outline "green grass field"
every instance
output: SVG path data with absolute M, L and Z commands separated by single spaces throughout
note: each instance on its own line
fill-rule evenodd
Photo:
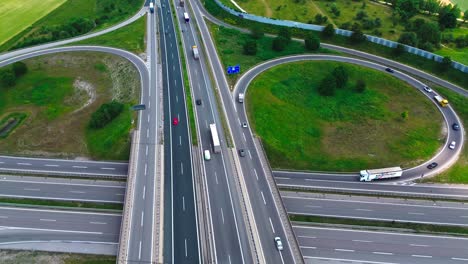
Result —
M 45 16 L 64 3 L 67 0 L 33 0 L 29 1 L 7 0 L 2 0 L 0 7 L 0 45 L 2 44 L 40 19 Z
M 463 13 L 466 10 L 468 10 L 468 1 L 466 0 L 450 0 L 453 4 L 457 4 L 460 8 Z
M 100 158 L 111 160 L 128 160 L 129 144 L 129 131 L 137 115 L 127 109 L 110 124 L 103 128 L 92 133 L 87 132 L 87 126 L 91 115 L 100 105 L 113 99 L 123 102 L 128 106 L 134 104 L 138 101 L 140 85 L 139 76 L 133 65 L 127 61 L 119 57 L 97 53 L 83 52 L 81 53 L 65 53 L 45 56 L 25 61 L 29 69 L 28 73 L 16 81 L 16 86 L 7 89 L 3 88 L 0 94 L 0 120 L 12 113 L 26 113 L 28 117 L 6 139 L 0 139 L 0 152 L 4 154 L 34 156 L 63 157 L 69 158 L 78 157 Z
M 145 48 L 145 43 L 144 43 L 146 28 L 146 15 L 136 21 L 124 27 L 112 32 L 99 36 L 70 44 L 71 45 L 97 45 L 114 47 L 124 49 L 133 52 L 137 54 L 144 52 Z
M 420 163 L 434 154 L 443 141 L 440 137 L 442 118 L 433 104 L 412 87 L 384 73 L 358 66 L 333 62 L 302 62 L 278 66 L 264 73 L 252 82 L 247 95 L 247 106 L 249 118 L 253 129 L 262 138 L 269 160 L 274 168 L 334 171 L 355 171 L 365 168 L 372 168 L 392 166 L 410 167 Z M 344 65 L 350 73 L 349 87 L 338 91 L 334 97 L 322 97 L 317 94 L 316 87 L 324 76 L 338 65 Z M 366 81 L 368 88 L 362 95 L 353 91 L 352 86 L 359 77 Z M 409 119 L 403 120 L 400 114 L 405 111 L 409 111 Z
M 15 264 L 24 263 L 47 264 L 111 264 L 116 263 L 116 256 L 78 254 L 51 252 L 40 251 L 36 250 L 32 251 L 22 250 L 12 250 L 4 249 L 0 251 L 0 259 L 2 259 L 2 264 Z

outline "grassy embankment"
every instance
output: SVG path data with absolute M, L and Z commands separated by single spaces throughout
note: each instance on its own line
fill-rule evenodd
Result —
M 358 219 L 351 219 L 328 217 L 313 216 L 299 215 L 289 215 L 290 221 L 305 222 L 321 224 L 334 224 L 354 226 L 361 228 L 368 226 L 369 227 L 397 228 L 411 230 L 418 233 L 430 233 L 453 234 L 468 235 L 468 228 L 464 227 L 454 226 L 447 226 L 427 224 L 415 223 L 408 223 L 404 222 L 368 220 Z
M 365 168 L 396 166 L 409 167 L 420 163 L 434 154 L 444 139 L 440 135 L 442 120 L 440 114 L 433 104 L 412 87 L 385 73 L 359 66 L 334 62 L 300 62 L 278 66 L 263 73 L 252 82 L 247 94 L 247 108 L 251 125 L 263 142 L 269 159 L 273 168 L 330 171 L 355 171 Z M 324 77 L 340 64 L 348 70 L 350 78 L 347 86 L 331 97 L 323 97 L 317 93 L 316 88 Z M 367 84 L 367 89 L 363 94 L 353 91 L 357 79 L 363 79 Z M 408 110 L 409 116 L 405 121 L 400 114 Z
M 127 61 L 118 57 L 96 53 L 65 53 L 45 56 L 25 61 L 29 69 L 28 73 L 19 79 L 14 87 L 8 88 L 2 88 L 0 95 L 0 120 L 11 113 L 27 113 L 27 118 L 6 139 L 0 139 L 1 154 L 33 156 L 62 157 L 71 158 L 81 156 L 97 159 L 120 160 L 128 159 L 130 142 L 129 137 L 129 131 L 136 116 L 128 107 L 136 102 L 139 95 L 139 77 L 134 67 Z M 109 124 L 100 130 L 92 131 L 86 128 L 92 113 L 102 104 L 113 99 L 117 100 L 126 104 L 124 112 Z
M 124 27 L 106 34 L 92 38 L 84 40 L 70 44 L 71 45 L 95 45 L 108 46 L 122 49 L 130 51 L 134 53 L 139 54 L 145 51 L 146 47 L 145 48 L 146 20 L 146 15 L 136 21 Z
M 257 40 L 257 52 L 255 56 L 243 55 L 243 44 L 247 41 L 253 39 L 251 35 L 243 33 L 237 30 L 219 26 L 208 21 L 206 21 L 209 27 L 210 32 L 215 41 L 217 50 L 224 67 L 240 64 L 241 72 L 245 72 L 255 65 L 267 60 L 288 55 L 310 53 L 318 53 L 337 54 L 339 53 L 321 48 L 315 52 L 306 51 L 303 44 L 296 42 L 291 42 L 283 51 L 279 52 L 272 50 L 272 38 L 265 36 Z M 232 89 L 239 76 L 241 75 L 236 74 L 232 75 L 227 75 L 227 79 Z
M 81 254 L 61 253 L 55 252 L 12 250 L 0 250 L 0 259 L 2 260 L 2 264 L 34 263 L 39 264 L 51 264 L 55 263 L 66 264 L 112 264 L 116 263 L 116 256 L 94 255 Z
M 64 3 L 67 0 L 33 0 L 29 1 L 7 0 L 2 0 L 0 7 L 0 29 L 0 45 L 9 39 L 27 28 L 35 22 L 45 16 Z
M 340 36 L 336 36 L 331 39 L 324 39 L 323 42 L 346 47 L 366 52 L 394 60 L 417 68 L 457 84 L 468 90 L 468 81 L 467 74 L 451 68 L 445 72 L 440 71 L 439 63 L 414 55 L 406 53 L 397 57 L 393 53 L 393 49 L 368 42 L 364 42 L 360 44 L 351 44 L 348 38 Z M 205 8 L 213 15 L 219 19 L 235 26 L 246 28 L 249 28 L 256 25 L 262 28 L 267 32 L 276 34 L 281 27 L 250 21 L 231 15 L 224 11 L 211 0 L 205 0 L 204 3 Z M 312 32 L 295 28 L 291 28 L 294 37 L 302 38 L 306 34 L 314 34 L 320 37 L 320 32 Z M 218 45 L 223 43 L 217 43 Z
M 430 178 L 424 181 L 430 182 L 453 183 L 459 183 L 468 184 L 468 147 L 465 146 L 462 151 L 458 161 L 451 168 L 439 175 L 433 178 Z M 447 98 L 449 98 L 449 102 L 456 112 L 460 118 L 463 124 L 465 129 L 468 124 L 468 98 L 462 96 L 452 91 L 445 88 L 439 87 L 434 87 L 438 92 Z
M 0 46 L 0 52 L 12 49 L 24 39 L 31 38 L 43 28 L 52 28 L 61 26 L 73 19 L 80 18 L 87 19 L 100 22 L 92 30 L 98 30 L 109 26 L 124 20 L 136 13 L 139 8 L 141 8 L 143 0 L 76 0 L 60 1 L 65 3 L 54 9 L 48 7 L 46 2 L 34 0 L 35 4 L 30 1 L 23 1 L 27 5 L 32 9 L 41 9 L 47 7 L 50 12 L 41 18 L 32 16 L 28 12 L 28 15 L 19 16 L 16 10 L 8 12 L 1 23 L 3 32 L 3 28 L 14 27 L 19 19 L 22 25 L 21 27 L 22 31 L 10 34 L 6 37 L 7 41 Z M 13 2 L 16 6 L 20 1 L 14 0 L 7 0 Z M 27 16 L 31 16 L 31 20 L 25 21 Z M 45 1 L 50 2 L 53 0 L 46 0 Z M 56 3 L 61 0 L 55 0 Z M 13 8 L 11 5 L 7 8 Z

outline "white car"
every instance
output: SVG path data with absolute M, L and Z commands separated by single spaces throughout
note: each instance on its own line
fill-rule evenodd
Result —
M 283 247 L 282 242 L 280 237 L 275 237 L 274 239 L 276 246 L 279 251 L 282 251 L 283 249 Z
M 433 90 L 427 86 L 423 86 L 425 87 L 423 88 L 426 92 L 431 93 L 433 92 Z
M 456 142 L 454 141 L 452 141 L 449 146 L 449 149 L 454 149 L 456 145 Z
M 247 123 L 245 122 L 243 122 L 242 125 L 243 128 L 247 128 Z
M 210 152 L 209 150 L 205 150 L 204 153 L 204 159 L 208 161 L 209 160 L 211 159 Z

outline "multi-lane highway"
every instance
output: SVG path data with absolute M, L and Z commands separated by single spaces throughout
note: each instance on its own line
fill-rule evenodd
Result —
M 468 263 L 468 238 L 464 237 L 444 236 L 404 233 L 399 233 L 387 231 L 373 231 L 350 229 L 294 225 L 294 230 L 297 236 L 304 257 L 307 263 L 355 263 L 378 264 L 439 264 L 443 263 L 452 264 L 461 264 Z
M 327 194 L 307 193 L 281 192 L 283 201 L 289 214 L 344 218 L 386 221 L 407 222 L 452 226 L 468 226 L 468 205 L 462 202 L 452 202 L 390 198 L 372 197 Z

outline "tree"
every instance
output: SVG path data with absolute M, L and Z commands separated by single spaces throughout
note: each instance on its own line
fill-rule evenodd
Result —
M 347 72 L 346 68 L 342 66 L 338 66 L 333 70 L 332 74 L 335 78 L 336 86 L 338 88 L 344 88 L 346 85 L 349 78 L 348 72 Z
M 0 69 L 0 87 L 3 88 L 14 86 L 16 83 L 16 78 L 14 73 L 12 69 L 10 68 L 3 68 L 5 69 Z
M 245 55 L 255 55 L 257 52 L 257 42 L 254 40 L 248 40 L 243 46 L 243 51 Z
M 281 36 L 277 36 L 279 37 L 274 38 L 272 44 L 272 49 L 276 51 L 280 51 L 284 50 L 288 43 L 288 40 Z
M 392 53 L 396 56 L 399 56 L 405 53 L 405 48 L 402 44 L 398 43 L 396 47 L 393 51 Z
M 331 11 L 335 16 L 336 17 L 340 16 L 341 12 L 339 8 L 336 6 L 337 5 L 333 3 L 331 6 Z
M 291 40 L 291 33 L 289 29 L 290 28 L 284 27 L 283 27 L 279 30 L 278 35 L 279 37 L 283 37 L 287 42 L 288 44 Z
M 426 11 L 432 14 L 438 13 L 439 10 L 441 6 L 441 3 L 438 1 L 440 0 L 425 0 L 421 2 L 421 9 Z
M 418 41 L 416 33 L 412 32 L 405 32 L 401 34 L 399 39 L 398 40 L 399 43 L 405 44 L 411 46 L 417 47 Z
M 89 127 L 95 129 L 101 128 L 108 124 L 122 112 L 124 108 L 123 104 L 116 101 L 111 101 L 113 102 L 103 104 L 91 115 L 91 119 L 89 123 Z
M 350 40 L 351 42 L 356 44 L 364 41 L 366 38 L 359 25 L 360 24 L 355 23 L 353 26 L 353 32 L 351 36 L 350 35 Z
M 449 69 L 451 67 L 452 61 L 450 57 L 449 56 L 445 56 L 444 58 L 443 56 L 442 62 L 440 64 L 440 69 L 441 71 L 445 71 Z
M 12 66 L 13 71 L 16 77 L 19 77 L 23 75 L 27 72 L 27 65 L 25 63 L 21 62 L 14 62 Z
M 355 89 L 357 92 L 362 93 L 366 90 L 366 84 L 364 80 L 360 79 L 359 78 L 356 82 Z
M 255 39 L 259 39 L 263 37 L 264 36 L 264 32 L 263 28 L 259 25 L 258 24 L 254 24 L 250 30 L 251 32 L 252 37 Z
M 328 17 L 326 16 L 322 16 L 321 14 L 317 14 L 315 17 L 315 23 L 318 24 L 326 23 L 328 19 Z
M 445 6 L 439 10 L 439 16 L 438 21 L 441 28 L 441 29 L 450 28 L 455 28 L 457 24 L 457 19 L 460 15 L 460 10 L 457 5 L 453 6 L 449 5 Z
M 322 35 L 327 38 L 330 38 L 334 36 L 335 34 L 335 30 L 333 25 L 331 24 L 327 24 L 329 25 L 325 26 L 322 32 Z
M 423 43 L 428 42 L 432 43 L 434 46 L 439 47 L 441 38 L 441 34 L 439 28 L 437 24 L 431 22 L 427 22 L 422 25 L 421 26 L 417 32 L 419 43 Z
M 320 46 L 320 39 L 316 36 L 312 34 L 308 34 L 305 38 L 304 40 L 305 44 L 305 48 L 308 50 L 318 50 Z
M 407 120 L 409 116 L 409 112 L 407 110 L 403 112 L 402 111 L 401 116 L 403 120 Z
M 336 84 L 335 78 L 331 75 L 329 74 L 322 80 L 318 87 L 318 93 L 323 96 L 332 96 L 335 94 Z
M 367 13 L 365 11 L 361 10 L 359 10 L 356 14 L 356 20 L 362 20 L 368 17 Z
M 400 17 L 404 21 L 409 19 L 418 13 L 420 0 L 396 0 L 395 3 L 395 10 Z
M 468 21 L 468 9 L 464 11 L 463 22 L 464 24 L 466 21 L 467 19 Z

